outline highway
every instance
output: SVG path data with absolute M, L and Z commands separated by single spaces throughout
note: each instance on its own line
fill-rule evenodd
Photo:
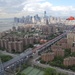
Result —
M 24 53 L 22 53 L 18 56 L 4 63 L 3 64 L 4 68 L 8 68 L 15 64 L 17 64 L 19 62 L 29 58 L 32 54 L 32 51 L 28 51 Z
M 21 62 L 21 61 L 29 59 L 30 56 L 33 56 L 33 54 L 37 55 L 35 54 L 43 51 L 46 50 L 44 49 L 50 46 L 56 42 L 61 39 L 67 35 L 67 32 L 66 32 L 62 34 L 53 39 L 42 45 L 38 47 L 33 50 L 29 51 L 27 51 L 24 53 L 23 53 L 16 57 L 12 59 L 11 60 L 4 63 L 3 62 L 4 69 L 10 68 L 14 65 L 19 63 L 17 62 Z M 32 51 L 33 51 L 33 52 L 32 53 Z
M 36 52 L 41 53 L 43 50 L 44 52 L 44 49 L 50 46 L 56 42 L 61 39 L 67 35 L 67 32 L 64 33 L 51 40 L 42 45 L 38 47 L 33 50 L 34 54 L 35 52 L 38 53 Z
M 42 51 L 49 46 L 56 42 L 57 41 L 64 37 L 64 36 L 66 36 L 67 33 L 64 33 L 58 36 L 59 36 L 51 40 L 37 48 L 35 48 L 34 50 L 31 51 L 27 51 L 27 52 L 21 54 L 20 55 L 14 58 L 9 61 L 7 61 L 7 62 L 3 63 L 3 66 L 5 70 L 12 67 L 13 66 L 17 65 L 18 63 L 22 61 L 23 62 L 23 60 L 27 60 L 30 56 L 33 56 L 33 54 L 35 54 L 36 55 L 36 53 L 38 53 Z M 34 51 L 37 51 L 35 53 L 33 53 Z M 33 52 L 32 51 L 33 51 Z M 0 67 L 1 67 L 1 66 Z M 0 72 L 1 72 L 1 71 Z
M 5 69 L 6 68 L 10 66 L 11 66 L 11 65 L 16 63 L 22 59 L 28 58 L 29 56 L 33 55 L 32 51 L 28 51 L 24 53 L 23 53 L 16 57 L 7 62 L 6 61 L 3 65 Z M 35 48 L 36 52 L 36 53 L 41 51 L 45 48 L 51 45 L 55 42 L 57 41 L 66 35 L 66 33 L 64 33 L 62 34 L 50 41 L 44 44 L 37 48 Z

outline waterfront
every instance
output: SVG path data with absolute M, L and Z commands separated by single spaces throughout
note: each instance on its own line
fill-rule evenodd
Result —
M 14 26 L 16 27 L 22 24 L 15 24 L 13 19 L 0 19 L 0 32 L 10 29 Z

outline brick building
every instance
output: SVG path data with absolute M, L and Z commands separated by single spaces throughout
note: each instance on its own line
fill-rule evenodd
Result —
M 70 48 L 69 47 L 67 43 L 66 43 L 61 43 L 61 47 L 64 49 Z
M 75 32 L 71 32 L 67 34 L 67 43 L 69 46 L 70 49 L 73 45 L 74 40 L 75 42 Z
M 52 51 L 56 49 L 61 49 L 62 47 L 58 45 L 52 45 L 51 48 Z
M 10 42 L 8 42 L 8 52 L 12 52 L 13 49 L 14 51 L 14 46 L 12 45 L 14 45 L 12 41 Z
M 51 61 L 54 59 L 54 53 L 45 53 L 41 55 L 41 59 L 46 62 Z
M 71 66 L 75 65 L 75 57 L 67 57 L 69 58 L 65 58 L 63 62 L 64 65 L 67 66 Z
M 21 41 L 17 41 L 19 42 L 15 41 L 15 42 L 10 41 L 12 42 L 8 42 L 8 52 L 22 52 L 23 50 L 23 42 Z
M 75 52 L 75 47 L 71 47 L 71 51 L 72 53 Z
M 61 49 L 57 48 L 59 49 L 53 49 L 54 55 L 57 56 L 62 56 L 63 58 L 64 54 L 64 50 L 60 48 Z
M 8 51 L 8 40 L 7 38 L 4 42 L 6 51 Z

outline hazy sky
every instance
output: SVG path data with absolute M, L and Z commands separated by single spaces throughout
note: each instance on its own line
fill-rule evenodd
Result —
M 46 10 L 48 15 L 57 16 L 75 16 L 75 0 L 0 0 L 0 18 L 8 18 L 16 16 L 16 17 L 20 17 L 24 15 L 24 16 L 29 15 L 34 15 L 38 13 L 39 15 L 43 16 L 43 12 Z

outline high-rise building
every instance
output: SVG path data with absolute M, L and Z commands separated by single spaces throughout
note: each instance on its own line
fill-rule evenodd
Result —
M 12 42 L 8 42 L 8 48 L 9 52 L 13 52 L 11 51 L 14 50 L 13 42 L 11 41 Z
M 18 43 L 18 52 L 23 52 L 23 43 L 24 42 L 20 41 Z
M 75 46 L 73 47 L 71 47 L 71 52 L 74 53 L 75 53 Z
M 46 18 L 46 11 L 44 11 L 44 18 Z
M 72 45 L 73 47 L 73 43 L 75 40 L 75 32 L 71 32 L 67 34 L 67 43 L 71 49 Z
M 14 45 L 14 48 L 15 52 L 18 52 L 18 42 L 16 40 L 13 45 Z
M 16 30 L 16 27 L 14 25 L 12 28 L 13 32 L 17 31 Z
M 0 39 L 0 42 L 1 48 L 5 48 L 4 39 Z
M 55 56 L 59 56 L 63 57 L 64 55 L 64 50 L 62 49 L 54 49 L 53 51 Z
M 8 50 L 8 39 L 4 40 L 5 48 L 7 52 Z
M 51 61 L 54 59 L 54 53 L 45 53 L 41 55 L 42 60 L 46 62 Z
M 63 62 L 64 65 L 67 66 L 71 66 L 75 65 L 75 57 L 67 57 L 69 58 L 65 58 Z

